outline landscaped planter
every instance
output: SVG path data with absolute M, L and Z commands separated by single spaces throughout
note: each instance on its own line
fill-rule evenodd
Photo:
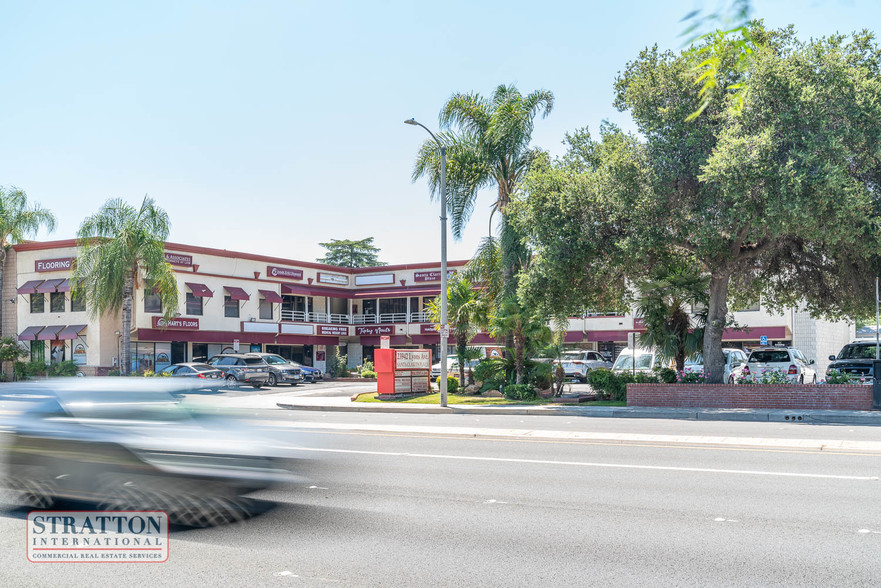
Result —
M 722 384 L 627 384 L 627 406 L 647 407 L 696 408 L 749 408 L 774 409 L 872 410 L 872 385 L 822 385 L 740 384 L 736 385 Z

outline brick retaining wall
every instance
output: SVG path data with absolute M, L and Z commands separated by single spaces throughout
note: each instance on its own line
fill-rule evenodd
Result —
M 645 407 L 708 408 L 812 409 L 845 410 L 872 410 L 872 387 L 864 385 L 778 385 L 762 384 L 720 385 L 702 384 L 627 384 L 627 405 Z

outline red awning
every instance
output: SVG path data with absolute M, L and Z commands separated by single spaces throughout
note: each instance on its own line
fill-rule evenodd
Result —
M 60 340 L 71 340 L 76 338 L 86 329 L 87 325 L 71 325 L 66 327 L 58 334 L 56 338 Z
M 37 339 L 37 334 L 44 328 L 41 326 L 30 326 L 25 329 L 17 338 L 21 341 L 32 341 Z
M 229 293 L 230 297 L 234 300 L 249 300 L 250 296 L 241 288 L 232 286 L 224 286 L 224 289 Z
M 57 334 L 64 329 L 64 325 L 50 325 L 52 326 L 47 326 L 41 331 L 37 337 L 38 340 L 53 340 L 57 339 Z
M 573 331 L 571 332 L 566 332 L 564 339 L 564 342 L 568 343 L 581 342 L 584 340 L 584 333 L 580 331 Z
M 18 294 L 31 294 L 36 293 L 36 287 L 42 284 L 43 280 L 32 280 L 27 282 L 16 290 Z
M 194 296 L 201 297 L 213 297 L 213 294 L 209 288 L 206 285 L 198 283 L 184 283 L 192 292 Z
M 270 290 L 265 290 L 261 289 L 257 291 L 269 302 L 272 303 L 282 303 L 283 301 L 282 297 L 274 291 Z
M 64 279 L 50 279 L 44 281 L 41 285 L 37 286 L 36 291 L 39 293 L 51 293 L 55 292 L 58 285 L 65 281 Z
M 55 289 L 59 292 L 69 292 L 71 289 L 71 285 L 69 279 L 65 278 Z
M 349 290 L 328 288 L 317 286 L 295 285 L 293 284 L 281 283 L 281 293 L 284 295 L 320 296 L 339 298 L 351 298 L 352 294 Z
M 355 291 L 350 297 L 358 299 L 408 297 L 413 296 L 436 296 L 440 294 L 440 287 L 426 288 L 405 288 L 391 288 L 378 290 L 360 291 Z

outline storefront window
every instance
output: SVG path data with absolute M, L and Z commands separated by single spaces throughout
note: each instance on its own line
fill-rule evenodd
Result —
M 162 313 L 162 308 L 161 299 L 158 293 L 154 293 L 151 288 L 146 288 L 144 295 L 144 313 Z
M 234 318 L 238 318 L 240 315 L 239 305 L 239 301 L 234 299 L 230 296 L 226 295 L 224 299 L 224 311 L 225 317 Z
M 50 293 L 50 312 L 57 313 L 65 312 L 65 293 L 61 292 Z
M 71 312 L 81 312 L 86 310 L 86 306 L 85 297 L 81 292 L 80 295 L 71 295 Z
M 155 343 L 155 364 L 154 371 L 158 372 L 171 365 L 171 342 Z
M 34 340 L 30 342 L 30 357 L 31 361 L 35 361 L 45 362 L 46 350 L 45 341 L 39 340 Z M 39 295 L 42 297 L 42 294 Z
M 30 313 L 44 313 L 45 298 L 43 293 L 31 293 L 30 296 Z
M 186 315 L 194 315 L 201 316 L 203 313 L 202 298 L 194 295 L 192 292 L 186 292 Z
M 131 345 L 131 371 L 141 373 L 148 370 L 154 370 L 154 343 L 133 342 Z
M 76 365 L 84 365 L 87 363 L 86 344 L 86 335 L 81 335 L 72 342 L 72 359 Z

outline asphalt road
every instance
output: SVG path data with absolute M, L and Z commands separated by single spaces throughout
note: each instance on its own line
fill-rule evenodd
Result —
M 648 586 L 876 586 L 881 584 L 881 428 L 750 423 L 503 416 L 361 414 L 269 411 L 252 413 L 282 439 L 297 439 L 314 459 L 307 472 L 309 483 L 259 493 L 264 512 L 242 523 L 209 529 L 174 531 L 167 564 L 35 564 L 25 561 L 24 510 L 5 510 L 0 517 L 0 586 L 158 585 L 291 586 Z

